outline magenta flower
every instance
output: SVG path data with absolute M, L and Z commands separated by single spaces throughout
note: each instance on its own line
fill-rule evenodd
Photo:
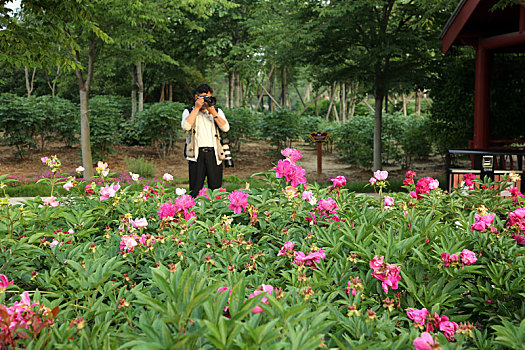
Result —
M 467 249 L 463 249 L 460 255 L 462 263 L 466 265 L 470 265 L 474 264 L 477 260 L 475 253 Z
M 347 181 L 345 177 L 343 176 L 337 176 L 337 177 L 330 180 L 333 182 L 333 186 L 334 188 L 343 187 L 346 185 Z
M 393 198 L 389 196 L 385 196 L 384 203 L 384 204 L 386 207 L 390 207 L 394 205 L 394 200 Z
M 375 270 L 382 266 L 383 264 L 383 262 L 384 256 L 379 257 L 377 254 L 370 262 L 369 265 L 371 269 Z
M 175 204 L 178 208 L 178 211 L 183 211 L 185 212 L 195 206 L 195 202 L 194 198 L 189 195 L 183 195 L 175 199 Z
M 437 179 L 433 179 L 432 182 L 431 180 L 428 186 L 430 190 L 433 190 L 438 188 L 439 186 L 439 181 Z
M 302 193 L 302 199 L 306 201 L 310 201 L 311 200 L 313 196 L 313 192 L 311 190 L 307 190 Z
M 174 217 L 177 210 L 177 206 L 175 205 L 170 201 L 171 202 L 162 203 L 157 213 L 158 213 L 159 217 L 161 220 L 166 217 Z
M 415 191 L 411 191 L 409 194 L 411 197 L 417 199 L 417 195 Z
M 417 324 L 420 325 L 424 326 L 427 316 L 431 313 L 425 308 L 421 309 L 421 310 L 410 308 L 407 312 L 407 316 Z
M 482 215 L 476 214 L 475 213 L 475 218 L 476 222 L 475 223 L 471 225 L 471 230 L 483 231 L 487 228 L 491 227 L 492 224 L 495 216 L 495 214 Z
M 102 201 L 110 198 L 115 197 L 116 193 L 120 188 L 120 184 L 118 183 L 114 184 L 113 182 L 113 184 L 105 186 L 106 187 L 101 188 L 100 192 L 101 196 L 100 197 L 100 201 Z
M 257 290 L 253 293 L 249 295 L 249 298 L 252 298 L 262 293 L 266 293 L 270 296 L 273 290 L 274 290 L 273 286 L 269 285 L 265 285 L 263 284 L 261 288 L 262 288 L 262 292 L 261 290 Z M 257 306 L 251 311 L 254 313 L 259 313 L 264 312 L 262 308 L 258 306 Z M 269 305 L 267 297 L 263 297 L 262 302 Z
M 374 172 L 374 177 L 375 177 L 377 181 L 383 181 L 387 179 L 388 175 L 388 171 L 384 171 L 376 170 L 378 171 Z
M 245 193 L 242 191 L 238 190 L 231 192 L 228 198 L 230 202 L 229 206 L 227 207 L 233 210 L 235 214 L 241 213 L 244 209 L 245 211 L 248 204 L 247 200 L 248 194 L 249 193 Z
M 517 244 L 524 245 L 525 245 L 525 235 L 521 234 L 522 235 L 515 235 L 511 237 L 516 240 Z
M 202 196 L 207 198 L 210 199 L 208 195 L 207 194 L 207 190 L 209 189 L 205 188 L 202 188 L 198 193 L 197 197 Z
M 9 281 L 6 275 L 0 274 L 0 293 L 2 293 L 7 289 L 9 285 L 13 285 L 14 283 L 13 281 Z
M 433 349 L 435 344 L 437 344 L 434 340 L 431 334 L 427 332 L 423 332 L 420 337 L 416 338 L 413 342 L 414 346 L 416 350 L 431 350 Z
M 445 335 L 447 339 L 450 339 L 455 333 L 458 328 L 458 324 L 447 320 L 439 323 L 439 328 Z
M 295 166 L 291 160 L 287 159 L 282 159 L 278 161 L 277 166 L 272 169 L 276 171 L 276 177 L 279 178 L 289 176 L 293 171 Z
M 369 183 L 372 185 L 374 185 L 377 181 L 378 180 L 374 177 L 372 177 L 369 179 Z
M 333 214 L 337 212 L 338 208 L 337 204 L 335 200 L 329 197 L 330 198 L 324 199 L 320 199 L 318 203 L 318 208 L 323 211 L 327 211 L 328 213 Z
M 394 264 L 387 264 L 383 262 L 384 257 L 382 256 L 380 257 L 376 255 L 369 263 L 371 269 L 373 269 L 372 276 L 381 281 L 382 281 L 382 287 L 386 294 L 388 291 L 389 287 L 393 289 L 398 289 L 398 283 L 401 279 L 400 273 L 401 267 Z
M 277 255 L 278 256 L 284 255 L 288 253 L 288 252 L 292 253 L 295 243 L 293 242 L 287 241 L 289 242 L 284 243 L 283 247 L 282 247 Z
M 283 150 L 281 150 L 281 154 L 285 157 L 289 159 L 293 162 L 294 162 L 302 158 L 302 155 L 301 155 L 299 150 L 295 149 L 287 148 Z
M 292 172 L 287 176 L 285 176 L 286 180 L 291 182 L 291 186 L 296 187 L 300 184 L 305 183 L 306 183 L 305 171 L 306 170 L 299 166 L 294 166 Z

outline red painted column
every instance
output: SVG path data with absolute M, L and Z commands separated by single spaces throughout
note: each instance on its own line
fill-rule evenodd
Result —
M 490 55 L 489 51 L 480 45 L 476 49 L 475 78 L 475 90 L 474 113 L 474 126 L 473 147 L 474 149 L 487 148 L 489 143 L 489 109 L 490 95 L 489 97 L 490 86 L 489 75 Z

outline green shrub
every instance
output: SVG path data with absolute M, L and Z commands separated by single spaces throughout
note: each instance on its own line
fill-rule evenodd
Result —
M 80 119 L 78 105 L 68 100 L 58 97 L 53 97 L 49 95 L 43 95 L 35 98 L 34 110 L 35 114 L 41 115 L 38 119 L 42 122 L 39 126 L 40 146 L 42 152 L 45 148 L 45 143 L 52 140 L 57 140 L 62 142 L 67 146 L 71 146 L 78 143 L 78 135 L 80 131 Z
M 223 110 L 230 126 L 230 129 L 227 134 L 232 148 L 235 148 L 236 151 L 240 151 L 242 139 L 251 138 L 258 138 L 262 136 L 258 128 L 263 118 L 262 113 L 245 108 L 226 108 Z
M 288 109 L 278 109 L 266 115 L 261 122 L 260 127 L 261 131 L 266 138 L 269 138 L 272 145 L 276 146 L 277 149 L 285 148 L 290 146 L 293 139 L 296 139 L 305 133 L 300 123 L 300 116 Z
M 28 153 L 30 149 L 36 147 L 35 138 L 38 132 L 39 126 L 42 124 L 41 115 L 35 115 L 34 110 L 34 98 L 27 98 L 5 93 L 0 95 L 0 130 L 3 134 L 2 140 L 2 144 L 16 148 L 15 156 L 22 158 Z
M 155 165 L 153 160 L 149 161 L 145 160 L 144 155 L 137 158 L 125 157 L 124 160 L 129 171 L 133 173 L 138 174 L 142 177 L 147 178 L 151 178 L 155 175 L 156 171 Z
M 123 114 L 120 103 L 121 99 L 117 96 L 102 95 L 96 96 L 90 99 L 89 104 L 90 134 L 91 148 L 94 160 L 101 159 L 108 153 L 112 153 L 114 145 L 119 143 L 121 138 L 121 121 Z
M 183 103 L 166 101 L 153 104 L 149 106 L 143 111 L 139 113 L 127 123 L 125 127 L 127 140 L 134 140 L 141 144 L 150 144 L 155 147 L 158 154 L 162 159 L 174 152 L 175 142 L 186 136 L 181 127 L 181 121 L 182 113 L 186 107 Z

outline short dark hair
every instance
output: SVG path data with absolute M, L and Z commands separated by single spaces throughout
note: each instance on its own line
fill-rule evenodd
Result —
M 203 93 L 209 93 L 207 92 L 213 93 L 213 89 L 207 84 L 202 84 L 198 86 L 195 91 L 195 95 L 199 95 Z

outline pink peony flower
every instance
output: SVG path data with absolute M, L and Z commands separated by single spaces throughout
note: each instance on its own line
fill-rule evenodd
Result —
M 336 213 L 338 208 L 335 200 L 329 197 L 330 198 L 324 199 L 320 199 L 318 203 L 318 209 L 326 211 L 331 214 Z
M 424 325 L 427 317 L 430 313 L 426 308 L 421 309 L 421 310 L 410 308 L 407 312 L 407 316 L 417 324 L 420 325 Z
M 474 185 L 475 175 L 471 173 L 467 173 L 469 174 L 464 174 L 463 179 L 465 183 L 465 185 L 471 188 L 473 188 Z
M 431 181 L 430 182 L 428 186 L 430 190 L 434 190 L 438 188 L 439 188 L 439 181 L 436 179 L 435 179 Z
M 411 197 L 417 199 L 417 195 L 415 191 L 411 191 L 409 194 Z
M 282 159 L 278 161 L 277 166 L 272 169 L 276 171 L 276 177 L 279 178 L 288 176 L 292 173 L 293 169 L 295 166 L 291 160 L 287 159 Z
M 515 235 L 511 237 L 516 240 L 517 244 L 524 245 L 525 245 L 525 235 L 521 234 L 522 235 Z
M 291 186 L 296 187 L 300 184 L 305 183 L 306 183 L 305 171 L 306 170 L 299 166 L 294 166 L 292 169 L 291 173 L 286 176 L 285 177 L 286 181 L 290 181 Z
M 124 250 L 131 253 L 138 244 L 136 240 L 133 237 L 128 235 L 125 235 L 121 237 L 120 247 L 120 250 Z M 134 236 L 137 237 L 139 236 Z
M 178 211 L 182 211 L 186 212 L 194 206 L 195 206 L 195 202 L 194 198 L 189 195 L 183 195 L 175 199 L 175 205 L 177 206 L 178 210 Z
M 80 166 L 76 168 L 75 171 L 79 173 L 83 172 L 85 169 L 83 166 Z
M 373 269 L 372 276 L 381 281 L 382 281 L 382 287 L 386 294 L 388 292 L 388 288 L 398 289 L 398 283 L 401 279 L 400 273 L 401 267 L 394 264 L 387 264 L 383 262 L 384 256 L 380 257 L 376 255 L 369 263 L 371 269 Z
M 159 217 L 161 220 L 166 217 L 175 217 L 175 216 L 177 209 L 176 205 L 175 205 L 170 201 L 171 202 L 162 203 L 157 213 L 158 213 Z
M 281 150 L 281 154 L 285 157 L 289 159 L 293 162 L 294 162 L 302 158 L 302 155 L 301 155 L 299 150 L 295 149 L 287 148 L 283 150 Z
M 462 263 L 466 265 L 470 265 L 474 264 L 477 260 L 475 253 L 467 249 L 463 249 L 460 255 Z
M 371 269 L 375 270 L 382 266 L 383 264 L 383 262 L 384 256 L 379 257 L 377 254 L 370 262 L 369 265 Z
M 277 255 L 278 256 L 284 255 L 289 252 L 293 252 L 293 250 L 295 243 L 293 242 L 287 241 L 289 242 L 284 243 L 283 247 L 282 247 Z
M 450 339 L 455 333 L 458 328 L 458 324 L 447 320 L 439 323 L 439 328 L 445 335 L 447 339 Z
M 14 283 L 13 281 L 9 281 L 6 275 L 0 274 L 0 293 L 2 293 L 7 289 L 9 285 L 13 285 Z
M 163 180 L 168 181 L 172 181 L 174 179 L 172 175 L 168 173 L 165 173 L 163 176 Z
M 202 196 L 207 198 L 210 199 L 208 195 L 207 194 L 207 190 L 209 189 L 205 188 L 202 188 L 198 193 L 197 197 Z
M 138 228 L 142 227 L 146 227 L 148 226 L 148 222 L 147 222 L 146 218 L 141 218 L 143 219 L 139 219 L 131 220 L 130 223 L 131 223 L 133 227 Z
M 431 334 L 427 332 L 423 332 L 420 337 L 416 338 L 413 342 L 414 346 L 416 350 L 432 350 L 434 347 L 435 342 Z
M 262 293 L 266 293 L 270 296 L 273 290 L 274 290 L 273 286 L 269 285 L 264 285 L 263 283 L 262 287 L 262 291 L 258 290 L 254 291 L 254 293 L 250 294 L 248 298 L 252 298 Z M 257 306 L 251 311 L 254 313 L 259 313 L 264 312 L 262 308 L 258 306 Z M 267 297 L 263 297 L 262 302 L 269 305 Z
M 241 213 L 244 209 L 245 211 L 248 204 L 247 200 L 248 194 L 238 190 L 231 192 L 228 198 L 230 202 L 229 206 L 227 207 L 233 210 L 235 214 Z
M 113 183 L 113 184 L 105 186 L 106 187 L 101 188 L 100 195 L 101 193 L 100 200 L 101 201 L 114 197 L 115 197 L 116 193 L 120 188 L 120 184 L 118 183 Z
M 73 181 L 70 181 L 66 182 L 63 186 L 64 189 L 68 191 L 74 186 L 72 182 Z
M 487 228 L 491 227 L 492 224 L 495 216 L 495 214 L 482 215 L 476 214 L 475 213 L 475 218 L 476 222 L 475 223 L 471 225 L 471 230 L 483 231 Z
M 302 199 L 306 201 L 310 201 L 311 200 L 313 196 L 313 192 L 311 190 L 307 190 L 302 193 Z
M 394 200 L 393 198 L 389 196 L 385 196 L 384 200 L 384 204 L 386 207 L 390 207 L 394 205 Z
M 388 171 L 384 171 L 376 170 L 378 171 L 374 172 L 374 177 L 379 181 L 383 181 L 387 179 L 388 175 Z
M 330 180 L 333 182 L 333 186 L 334 188 L 343 187 L 346 185 L 347 181 L 345 177 L 343 176 L 337 176 L 337 177 Z
M 372 185 L 374 185 L 376 183 L 377 179 L 374 177 L 372 177 L 369 179 L 369 183 Z
M 53 207 L 58 207 L 60 203 L 56 200 L 54 196 L 50 196 L 52 197 L 48 197 L 44 199 L 43 200 L 43 204 L 46 205 Z
M 92 186 L 93 185 L 89 184 L 85 186 L 85 193 L 88 195 L 93 195 L 94 193 L 94 189 L 93 191 Z

